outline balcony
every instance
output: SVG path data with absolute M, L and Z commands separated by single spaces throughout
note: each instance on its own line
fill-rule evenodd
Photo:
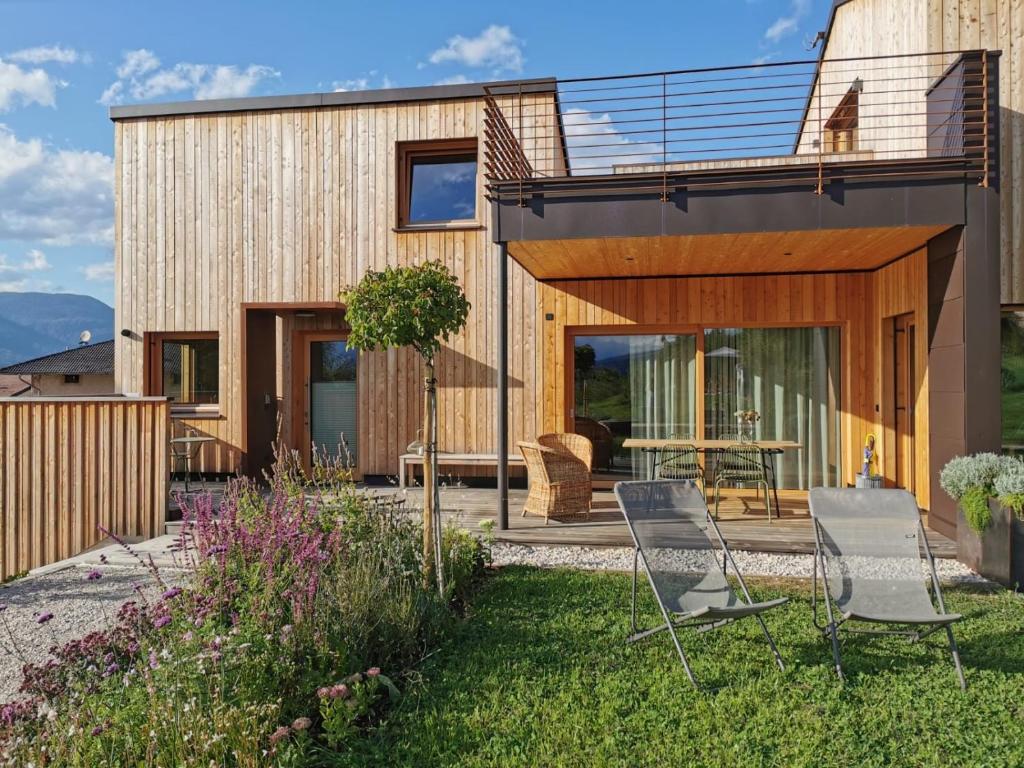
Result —
M 668 203 L 676 192 L 770 185 L 806 189 L 821 195 L 835 182 L 947 179 L 967 180 L 986 186 L 994 176 L 998 54 L 984 51 L 960 51 L 880 57 L 798 61 L 604 77 L 557 80 L 553 92 L 537 93 L 515 83 L 489 87 L 486 99 L 485 170 L 489 197 L 525 207 L 531 199 L 614 194 L 653 196 Z

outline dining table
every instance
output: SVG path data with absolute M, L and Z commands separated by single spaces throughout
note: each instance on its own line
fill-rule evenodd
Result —
M 654 460 L 651 465 L 651 480 L 656 479 L 659 453 L 692 447 L 703 453 L 719 453 L 735 445 L 749 445 L 760 450 L 763 462 L 770 475 L 775 508 L 779 510 L 776 477 L 775 457 L 787 450 L 797 450 L 803 447 L 800 442 L 785 440 L 757 440 L 746 442 L 738 440 L 712 439 L 642 438 L 626 438 L 621 447 L 629 449 L 638 449 L 643 452 L 653 454 Z

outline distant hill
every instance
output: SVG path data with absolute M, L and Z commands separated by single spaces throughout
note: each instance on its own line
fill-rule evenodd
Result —
M 66 293 L 40 293 L 0 292 L 0 367 L 59 351 L 78 344 L 82 330 L 90 330 L 93 343 L 113 338 L 113 308 L 92 297 Z

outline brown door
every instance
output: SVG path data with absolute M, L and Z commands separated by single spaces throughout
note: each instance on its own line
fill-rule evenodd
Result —
M 894 317 L 893 360 L 893 380 L 895 431 L 895 481 L 897 486 L 915 492 L 915 425 L 914 406 L 917 391 L 914 348 L 916 344 L 916 330 L 911 313 Z

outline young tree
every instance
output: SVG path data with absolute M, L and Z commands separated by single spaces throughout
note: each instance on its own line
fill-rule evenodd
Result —
M 425 576 L 429 579 L 435 566 L 439 585 L 443 591 L 443 575 L 441 565 L 441 532 L 436 458 L 437 448 L 437 425 L 435 357 L 442 343 L 465 326 L 470 306 L 455 276 L 439 261 L 428 261 L 416 266 L 387 267 L 382 271 L 369 271 L 355 288 L 342 292 L 341 297 L 346 306 L 346 319 L 350 329 L 348 345 L 360 351 L 411 346 L 423 359 L 426 371 L 424 386 L 424 514 L 423 527 Z

